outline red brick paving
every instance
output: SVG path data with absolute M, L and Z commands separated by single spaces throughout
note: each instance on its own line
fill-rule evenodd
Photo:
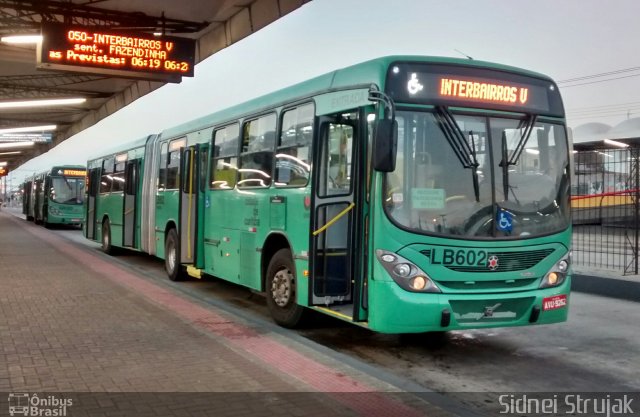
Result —
M 381 391 L 398 391 L 394 387 L 323 357 L 303 346 L 288 346 L 268 333 L 227 317 L 224 313 L 141 277 L 97 254 L 71 243 L 47 230 L 0 213 L 0 386 L 0 392 L 62 391 L 71 392 L 261 392 L 266 393 L 313 392 L 330 393 L 325 395 L 305 396 L 302 402 L 289 395 L 284 408 L 282 403 L 272 411 L 280 416 L 285 409 L 292 415 L 353 415 L 423 415 L 428 408 L 431 415 L 443 413 L 416 399 L 401 400 Z M 249 401 L 236 405 L 238 416 L 244 410 L 253 415 Z M 345 393 L 370 393 L 365 395 L 345 395 Z

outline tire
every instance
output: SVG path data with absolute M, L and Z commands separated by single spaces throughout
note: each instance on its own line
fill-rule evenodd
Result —
M 104 220 L 102 227 L 102 235 L 101 239 L 102 245 L 102 251 L 109 255 L 114 255 L 115 251 L 112 245 L 112 237 L 110 231 L 110 225 L 109 220 Z
M 179 281 L 185 279 L 185 273 L 180 261 L 180 245 L 177 233 L 175 228 L 171 228 L 167 234 L 165 242 L 165 269 L 170 280 L 173 281 Z
M 271 259 L 267 268 L 266 287 L 267 304 L 270 312 L 275 322 L 283 327 L 292 328 L 298 327 L 302 323 L 305 308 L 297 304 L 297 280 L 295 274 L 295 268 L 292 259 L 291 253 L 289 249 L 279 249 Z

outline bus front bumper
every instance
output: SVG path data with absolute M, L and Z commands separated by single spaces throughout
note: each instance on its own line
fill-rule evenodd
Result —
M 388 333 L 415 333 L 435 331 L 446 331 L 479 328 L 522 326 L 536 324 L 548 324 L 567 321 L 571 276 L 568 276 L 559 287 L 518 292 L 498 293 L 453 294 L 435 293 L 415 293 L 404 290 L 392 281 L 370 280 L 369 285 L 369 325 L 372 330 Z
M 83 221 L 82 214 L 68 215 L 64 215 L 62 216 L 49 213 L 47 219 L 48 223 L 54 224 L 77 225 L 81 225 Z

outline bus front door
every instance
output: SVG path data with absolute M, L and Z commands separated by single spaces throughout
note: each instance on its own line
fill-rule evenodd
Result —
M 95 239 L 96 221 L 96 199 L 100 187 L 101 173 L 101 168 L 89 169 L 88 173 L 89 183 L 86 210 L 86 221 L 85 228 L 86 238 L 94 240 Z
M 357 263 L 354 257 L 354 249 L 356 241 L 355 232 L 358 223 L 354 174 L 357 159 L 354 153 L 358 147 L 356 141 L 357 120 L 354 112 L 351 119 L 344 119 L 336 117 L 321 117 L 319 127 L 319 139 L 314 157 L 315 175 L 314 174 L 312 205 L 310 266 L 311 272 L 309 301 L 311 305 L 324 306 L 336 305 L 333 309 L 339 309 L 338 305 L 351 305 L 353 301 L 353 284 Z M 351 311 L 344 310 L 344 314 L 352 315 Z
M 203 208 L 198 206 L 203 202 L 202 191 L 205 185 L 200 183 L 201 176 L 199 174 L 201 170 L 202 161 L 201 154 L 206 154 L 206 146 L 198 144 L 187 147 L 183 152 L 181 168 L 180 209 L 180 262 L 183 264 L 189 264 L 198 266 L 198 240 L 202 233 L 199 233 L 199 225 L 203 224 L 197 220 L 203 213 Z M 206 181 L 204 176 L 201 181 Z
M 123 208 L 123 247 L 135 247 L 135 239 L 137 223 L 136 220 L 137 217 L 136 202 L 138 196 L 139 184 L 139 167 L 140 161 L 136 159 L 137 160 L 129 160 L 126 162 L 124 175 L 125 175 L 125 184 Z

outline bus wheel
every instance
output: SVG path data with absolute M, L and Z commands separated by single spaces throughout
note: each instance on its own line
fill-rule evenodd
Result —
M 102 227 L 102 248 L 103 252 L 110 255 L 114 254 L 114 249 L 111 242 L 110 224 L 108 220 L 104 220 Z
M 177 229 L 171 228 L 168 233 L 165 242 L 165 269 L 170 280 L 175 281 L 181 281 L 184 277 L 184 272 L 181 264 L 180 263 L 180 247 L 176 230 Z
M 276 323 L 284 327 L 291 328 L 295 327 L 301 323 L 304 311 L 304 307 L 297 304 L 296 299 L 296 283 L 295 270 L 292 259 L 291 253 L 289 249 L 280 249 L 271 259 L 267 269 L 266 283 L 267 303 L 268 307 L 273 318 Z

